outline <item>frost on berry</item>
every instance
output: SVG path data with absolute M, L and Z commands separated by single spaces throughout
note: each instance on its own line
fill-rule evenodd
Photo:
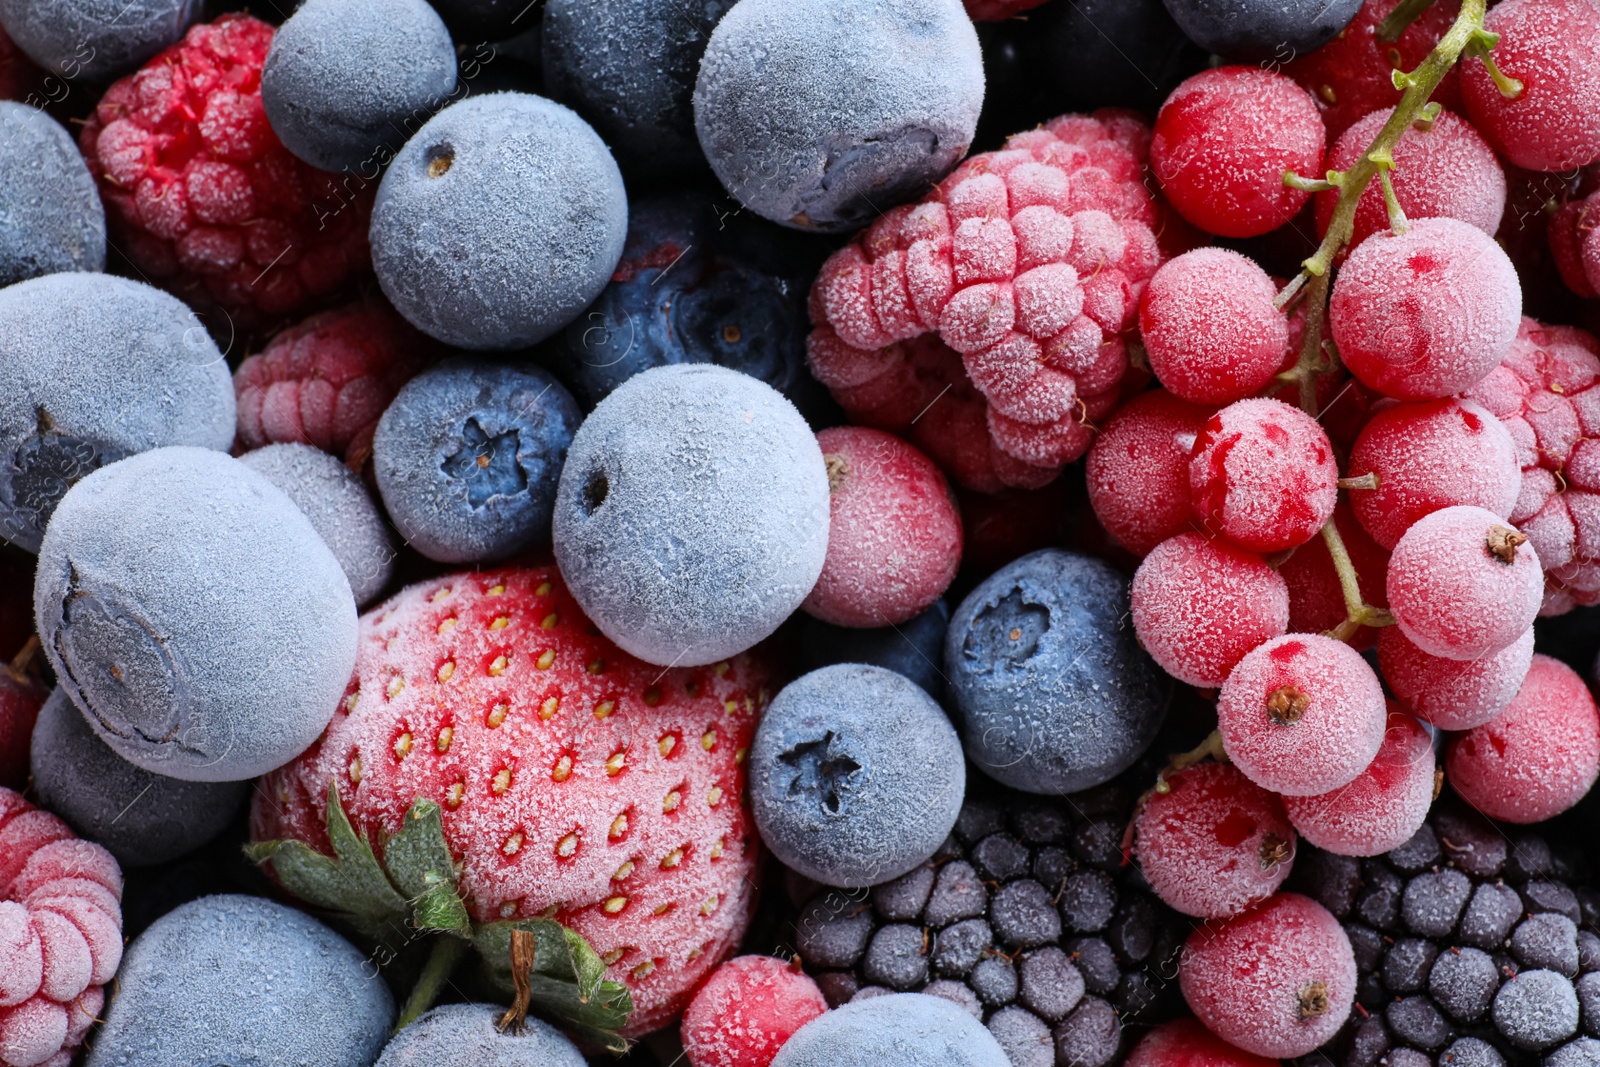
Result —
M 1239 660 L 1218 695 L 1217 716 L 1224 749 L 1235 765 L 1255 784 L 1287 796 L 1318 795 L 1350 783 L 1368 766 L 1382 744 L 1387 713 L 1381 683 L 1361 655 L 1342 642 L 1320 635 L 1295 633 L 1267 641 Z
M 1185 914 L 1208 919 L 1234 916 L 1270 897 L 1291 871 L 1296 839 L 1280 798 L 1250 782 L 1235 766 L 1219 763 L 1204 763 L 1170 775 L 1148 798 L 1135 819 L 1136 850 L 1141 870 L 1161 900 Z
M 1346 621 L 1349 615 L 1341 584 L 1325 540 L 1318 536 L 1297 549 L 1277 567 L 1288 588 L 1290 601 L 1289 631 L 1303 633 L 1317 633 L 1333 629 Z M 1384 580 L 1389 554 L 1374 542 L 1356 520 L 1347 504 L 1341 502 L 1335 509 L 1333 521 L 1355 569 L 1363 601 L 1369 606 L 1387 607 Z M 1378 629 L 1362 625 L 1347 641 L 1358 650 L 1368 647 L 1378 638 Z
M 1214 1035 L 1195 1019 L 1183 1018 L 1165 1023 L 1146 1034 L 1128 1055 L 1125 1067 L 1273 1067 L 1276 1062 L 1238 1049 Z
M 1140 394 L 1118 409 L 1089 450 L 1085 465 L 1088 496 L 1095 515 L 1107 532 L 1122 546 L 1142 557 L 1163 540 L 1190 529 L 1193 514 L 1189 502 L 1188 459 L 1195 439 L 1211 414 L 1211 409 L 1182 400 L 1160 389 Z
M 1600 218 L 1600 196 L 1591 194 L 1588 198 L 1575 197 L 1551 211 L 1546 219 L 1545 235 L 1550 255 L 1564 284 L 1579 297 L 1592 300 L 1597 294 L 1593 279 L 1600 279 L 1600 240 L 1592 237 Z M 1542 175 L 1546 179 L 1554 176 Z
M 1154 374 L 1165 388 L 1178 397 L 1198 403 L 1223 405 L 1254 394 L 1271 380 L 1283 362 L 1289 339 L 1288 317 L 1274 305 L 1278 287 L 1257 263 L 1232 250 L 1209 247 L 1186 252 L 1161 265 L 1145 290 L 1139 308 L 1140 333 Z
M 1582 678 L 1564 662 L 1536 653 L 1520 689 L 1502 715 L 1453 739 L 1446 755 L 1446 773 L 1454 789 L 1469 803 L 1492 818 L 1520 824 L 1543 821 L 1571 808 L 1590 790 L 1600 772 L 1600 720 L 1594 700 Z
M 771 956 L 749 955 L 731 959 L 714 971 L 696 993 L 685 1012 L 680 1029 L 690 1067 L 767 1067 L 786 1041 L 803 1026 L 829 1009 L 816 982 L 797 967 Z
M 1509 705 L 1523 683 L 1533 656 L 1534 638 L 1532 626 L 1513 643 L 1498 652 L 1469 660 L 1448 659 L 1427 654 L 1415 645 L 1399 627 L 1387 627 L 1380 633 L 1377 644 L 1382 675 L 1396 696 L 1418 717 L 1444 730 L 1468 730 L 1494 720 Z
M 1339 354 L 1352 373 L 1372 390 L 1401 399 L 1426 399 L 1448 396 L 1470 388 L 1494 369 L 1509 352 L 1521 314 L 1521 291 L 1516 272 L 1505 252 L 1487 234 L 1468 223 L 1446 218 L 1412 220 L 1406 234 L 1380 232 L 1366 239 L 1351 252 L 1335 281 L 1328 316 Z
M 1327 793 L 1310 796 L 1287 796 L 1283 802 L 1289 819 L 1300 835 L 1313 845 L 1338 855 L 1369 856 L 1383 854 L 1409 841 L 1423 825 L 1433 800 L 1436 783 L 1434 754 L 1430 735 L 1414 717 L 1391 709 L 1382 745 L 1366 769 L 1349 783 Z
M 1153 231 L 1159 221 L 1153 196 L 1143 185 L 1147 132 L 1126 113 L 1107 111 L 1090 116 L 1068 115 L 1010 139 L 1002 150 L 971 156 L 921 203 L 892 209 L 826 262 L 810 294 L 809 366 L 855 421 L 905 435 L 970 488 L 1039 487 L 1088 448 L 1092 423 L 1115 407 L 1128 366 L 1125 336 L 1134 326 L 1139 295 L 1164 256 Z M 974 459 L 957 463 L 926 443 L 920 425 L 942 407 Z M 917 341 L 935 333 L 942 347 Z M 951 400 L 966 411 L 951 414 Z
M 1286 632 L 1290 602 L 1284 580 L 1258 555 L 1194 533 L 1183 533 L 1164 541 L 1147 555 L 1136 572 L 1131 587 L 1131 609 L 1138 640 L 1162 668 L 1183 682 L 1209 688 L 1221 686 L 1237 663 L 1253 648 Z
M 1235 402 L 1210 418 L 1195 441 L 1189 464 L 1189 489 L 1195 518 L 1206 532 L 1220 535 L 1252 551 L 1271 553 L 1298 546 L 1313 538 L 1331 516 L 1337 501 L 1337 467 L 1329 438 L 1314 418 L 1280 400 L 1253 398 Z

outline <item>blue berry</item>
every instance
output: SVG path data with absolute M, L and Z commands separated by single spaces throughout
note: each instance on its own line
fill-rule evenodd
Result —
M 451 38 L 438 14 L 423 0 L 306 0 L 277 30 L 261 73 L 261 100 L 273 129 L 288 150 L 313 166 L 330 171 L 348 170 L 374 178 L 407 136 L 439 109 L 456 88 L 457 62 Z
M 43 646 L 57 677 L 97 734 L 123 758 L 150 772 L 200 782 L 239 781 L 273 770 L 306 749 L 325 727 L 348 681 L 356 652 L 356 608 L 343 571 L 314 528 L 288 496 L 239 461 L 207 449 L 172 447 L 145 452 L 93 472 L 63 496 L 40 548 L 33 603 Z
M 40 109 L 9 101 L 0 101 L 0 145 L 5 145 L 7 164 L 0 172 L 0 287 L 41 275 L 64 271 L 98 271 L 104 269 L 106 252 L 105 217 L 95 183 L 70 133 Z
M 368 1067 L 383 1047 L 395 1014 L 393 998 L 370 960 L 331 929 L 303 913 L 258 897 L 219 895 L 186 903 L 161 918 L 127 947 L 118 974 L 118 987 L 86 1061 L 86 1067 L 193 1067 L 198 1064 L 249 1064 L 253 1067 Z
M 858 664 L 837 664 L 807 674 L 782 689 L 763 717 L 750 753 L 751 809 L 764 843 L 785 865 L 821 883 L 839 886 L 871 885 L 899 877 L 930 859 L 949 834 L 960 811 L 965 787 L 965 770 L 960 741 L 938 704 L 918 685 L 888 669 Z
M 950 611 L 942 599 L 904 624 L 876 629 L 852 629 L 834 626 L 806 615 L 795 640 L 801 670 L 811 670 L 831 664 L 852 662 L 875 665 L 894 671 L 915 682 L 937 699 L 943 694 L 943 647 Z
M 1205 50 L 1239 62 L 1275 61 L 1283 64 L 1323 45 L 1344 29 L 1361 9 L 1363 0 L 1164 0 L 1167 9 L 1186 35 Z
M 267 446 L 244 454 L 240 461 L 282 490 L 301 509 L 337 559 L 350 584 L 357 606 L 367 604 L 384 589 L 393 573 L 396 552 L 391 531 L 362 480 L 333 455 L 306 444 L 286 443 Z
M 389 1043 L 374 1067 L 587 1067 L 584 1057 L 569 1039 L 548 1023 L 530 1017 L 522 1034 L 502 1033 L 496 1025 L 505 1009 L 491 1005 L 455 1003 L 434 1008 L 399 1031 Z
M 741 652 L 769 635 L 798 607 L 818 579 L 826 553 L 829 510 L 827 475 L 817 440 L 791 404 L 765 383 L 721 367 L 690 364 L 656 368 L 633 377 L 603 400 L 576 433 L 561 477 L 553 525 L 555 554 L 563 574 L 583 610 L 608 637 L 635 656 L 658 665 L 701 666 Z
M 1056 549 L 1046 549 L 1023 557 L 1000 569 L 969 594 L 952 616 L 945 643 L 945 672 L 955 719 L 965 739 L 968 757 L 991 777 L 1015 788 L 1038 793 L 1076 792 L 1103 783 L 1131 765 L 1152 741 L 1164 718 L 1172 683 L 1138 646 L 1128 614 L 1128 581 L 1101 561 Z
M 695 122 L 700 143 L 718 178 L 735 198 L 762 216 L 797 228 L 836 232 L 856 229 L 893 204 L 918 195 L 953 168 L 972 142 L 983 100 L 984 78 L 978 37 L 958 0 L 740 0 L 718 23 L 702 60 L 694 96 Z
M 426 123 L 401 149 L 383 177 L 376 196 L 370 232 L 374 268 L 383 291 L 402 315 L 432 337 L 468 349 L 514 349 L 529 346 L 559 331 L 600 294 L 620 256 L 627 228 L 627 202 L 619 170 L 599 136 L 570 110 L 548 100 L 519 93 L 491 93 L 455 102 Z
M 391 518 L 408 543 L 429 558 L 447 562 L 473 562 L 504 557 L 548 539 L 559 474 L 581 417 L 573 397 L 547 372 L 535 366 L 514 367 L 474 361 L 450 361 L 407 382 L 381 418 L 373 438 L 373 463 L 378 487 Z
M 838 1067 L 843 1064 L 870 1064 L 874 1067 L 1011 1067 L 1005 1051 L 984 1026 L 965 1009 L 945 999 L 922 993 L 879 994 L 838 1007 L 807 1023 L 782 1046 L 771 1067 Z
M 40 805 L 65 819 L 79 835 L 107 847 L 125 867 L 157 864 L 190 853 L 223 832 L 250 790 L 249 782 L 189 782 L 152 773 L 127 762 L 95 734 L 63 689 L 57 687 L 43 705 L 33 732 L 30 753 L 30 770 Z
M 202 12 L 203 0 L 0 0 L 0 23 L 13 42 L 39 66 L 64 79 L 103 83 L 130 70 L 179 40 Z
M 1153 112 L 1184 78 L 1206 67 L 1207 53 L 1188 40 L 1160 0 L 1073 0 L 1069 3 L 1051 3 L 1029 12 L 1023 48 L 1029 72 L 1043 77 L 1054 110 L 1086 110 L 1109 105 L 1129 106 Z
M 0 536 L 35 552 L 57 502 L 73 483 L 102 465 L 142 451 L 168 445 L 193 445 L 226 451 L 232 444 L 236 417 L 234 391 L 227 364 L 193 312 L 176 298 L 139 282 L 94 273 L 58 273 L 0 288 L 0 442 Z

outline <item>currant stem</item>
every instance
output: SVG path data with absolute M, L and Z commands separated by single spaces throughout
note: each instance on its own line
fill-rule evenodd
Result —
M 440 994 L 444 985 L 468 948 L 468 941 L 448 934 L 440 934 L 435 936 L 423 970 L 400 1012 L 394 1029 L 397 1033 L 428 1010 Z
M 1378 627 L 1392 625 L 1394 621 L 1389 612 L 1366 603 L 1362 596 L 1357 573 L 1334 520 L 1330 518 L 1321 531 L 1339 580 L 1348 618 L 1328 634 L 1339 640 L 1348 640 L 1362 626 Z
M 1292 170 L 1286 170 L 1283 176 L 1283 184 L 1287 187 L 1313 193 L 1335 190 L 1337 185 L 1330 181 L 1322 179 L 1311 179 L 1302 177 Z
M 1430 7 L 1435 0 L 1403 0 L 1386 16 L 1377 29 L 1377 39 L 1384 43 L 1394 43 L 1406 29 Z
M 1404 211 L 1397 198 L 1392 182 L 1390 169 L 1386 168 L 1379 171 L 1379 178 L 1386 206 L 1391 231 L 1397 235 L 1408 232 L 1409 226 Z

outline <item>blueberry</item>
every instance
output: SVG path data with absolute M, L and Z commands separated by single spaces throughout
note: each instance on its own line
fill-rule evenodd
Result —
M 0 0 L 0 23 L 13 42 L 38 65 L 57 77 L 101 83 L 123 74 L 179 40 L 204 9 L 202 0 Z
M 42 110 L 19 103 L 0 100 L 0 143 L 6 147 L 7 165 L 0 173 L 0 287 L 45 274 L 64 271 L 101 271 L 105 265 L 106 243 L 104 211 L 94 181 L 70 133 Z
M 949 615 L 948 605 L 942 599 L 903 625 L 864 630 L 836 627 L 806 614 L 797 637 L 797 655 L 803 670 L 842 662 L 868 663 L 896 671 L 915 682 L 936 698 L 943 694 L 942 656 Z
M 258 1067 L 286 1067 L 314 1063 L 322 1067 L 368 1067 L 383 1048 L 395 1015 L 394 1001 L 372 962 L 332 930 L 303 913 L 258 897 L 224 895 L 207 897 L 182 905 L 160 919 L 128 946 L 118 973 L 118 987 L 86 1060 L 86 1067 L 191 1067 L 196 1064 L 248 1063 Z
M 990 776 L 1015 788 L 1037 793 L 1074 792 L 1103 783 L 1128 767 L 1151 743 L 1164 718 L 1172 682 L 1138 646 L 1128 614 L 1128 582 L 1098 560 L 1050 548 L 1023 557 L 1000 569 L 971 592 L 952 616 L 945 643 L 945 670 L 954 711 L 972 761 Z
M 946 839 L 959 811 L 966 782 L 960 742 L 938 705 L 917 685 L 889 670 L 865 665 L 841 664 L 815 671 L 786 686 L 766 710 L 750 753 L 751 809 L 764 842 L 788 866 L 827 885 L 870 885 L 900 876 L 926 862 Z
M 798 606 L 816 582 L 826 554 L 829 505 L 826 469 L 815 437 L 791 404 L 768 385 L 714 365 L 680 365 L 656 368 L 630 379 L 604 400 L 577 430 L 560 482 L 553 525 L 556 560 L 584 612 L 607 636 L 635 656 L 658 665 L 701 666 L 743 651 L 773 632 Z
M 427 557 L 446 562 L 475 562 L 508 556 L 533 544 L 548 541 L 559 475 L 581 417 L 573 397 L 547 372 L 535 366 L 515 367 L 458 359 L 440 365 L 408 381 L 382 415 L 373 438 L 373 469 L 386 509 L 405 540 Z
M 798 228 L 835 232 L 857 228 L 891 205 L 920 194 L 954 167 L 972 142 L 983 99 L 984 79 L 978 38 L 958 0 L 741 0 L 718 22 L 701 64 L 693 99 L 698 139 L 718 177 L 734 197 L 763 217 Z
M 1275 61 L 1283 64 L 1328 42 L 1349 24 L 1362 7 L 1362 0 L 1164 0 L 1167 9 L 1186 35 L 1206 50 L 1240 62 Z
M 600 137 L 571 111 L 549 100 L 518 93 L 493 93 L 456 102 L 428 121 L 401 149 L 385 173 L 375 198 L 370 233 L 374 268 L 383 291 L 402 315 L 434 338 L 468 349 L 517 349 L 558 332 L 601 292 L 620 256 L 627 227 L 627 202 L 620 174 Z
M 502 1032 L 496 1024 L 505 1011 L 502 1007 L 476 1003 L 455 1003 L 434 1008 L 399 1031 L 384 1048 L 374 1067 L 586 1067 L 586 1062 L 578 1048 L 556 1028 L 540 1020 L 529 1018 L 522 1033 Z
M 76 484 L 60 502 L 41 546 L 33 599 L 40 637 L 59 682 L 110 748 L 142 769 L 193 782 L 245 780 L 283 765 L 313 742 L 329 721 L 350 677 L 356 652 L 357 612 L 347 578 L 313 526 L 285 494 L 239 461 L 207 449 L 174 447 L 148 451 L 97 470 Z
M 29 770 L 41 805 L 66 820 L 79 835 L 107 847 L 125 867 L 155 865 L 193 851 L 223 832 L 251 788 L 247 782 L 188 782 L 152 773 L 128 763 L 95 734 L 63 689 L 57 688 L 42 706 L 32 737 Z
M 1088 110 L 1109 105 L 1127 106 L 1154 112 L 1173 88 L 1186 77 L 1206 67 L 1206 52 L 1188 41 L 1160 0 L 1073 0 L 1069 3 L 1051 3 L 1029 12 L 1024 47 L 1030 73 L 1047 84 L 1054 110 Z
M 374 178 L 410 132 L 414 132 L 440 108 L 456 89 L 457 61 L 451 38 L 438 14 L 423 0 L 305 0 L 277 31 L 261 73 L 261 99 L 271 125 L 285 147 L 311 165 L 328 171 L 351 171 Z
M 1011 1067 L 1003 1049 L 977 1019 L 962 1007 L 943 998 L 920 993 L 900 993 L 857 1000 L 811 1020 L 782 1045 L 771 1067 L 838 1067 L 842 1064 L 871 1064 L 875 1067 Z
M 193 445 L 225 451 L 232 445 L 236 416 L 233 384 L 226 363 L 195 315 L 176 298 L 139 282 L 92 273 L 58 273 L 0 288 L 0 444 L 0 537 L 35 552 L 57 502 L 75 482 L 102 465 L 163 445 Z

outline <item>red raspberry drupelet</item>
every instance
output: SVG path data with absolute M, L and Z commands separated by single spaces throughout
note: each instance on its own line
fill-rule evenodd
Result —
M 1046 0 L 963 0 L 969 16 L 975 21 L 997 21 L 1013 17 L 1042 4 Z

